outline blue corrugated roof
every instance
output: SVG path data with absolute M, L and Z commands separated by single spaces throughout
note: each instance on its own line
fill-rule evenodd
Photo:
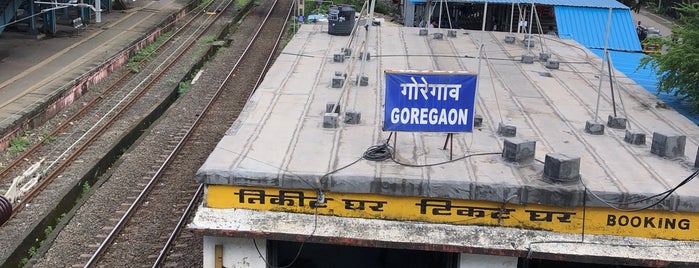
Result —
M 604 48 L 609 9 L 597 8 L 571 7 L 556 6 L 555 10 L 557 29 L 560 37 L 573 39 L 585 46 L 589 48 Z M 613 9 L 612 14 L 608 48 L 612 50 L 631 51 L 641 51 L 641 46 L 635 28 L 634 22 L 629 9 Z
M 603 8 L 626 9 L 630 8 L 615 0 L 535 0 L 533 4 L 540 5 L 565 6 L 578 7 L 590 7 Z M 447 0 L 448 2 L 453 3 L 483 3 L 485 2 L 497 4 L 509 4 L 513 3 L 526 4 L 532 4 L 532 1 L 516 0 L 515 1 L 509 0 L 487 0 L 489 1 L 481 0 Z M 411 0 L 412 3 L 422 3 L 427 2 L 424 0 Z M 437 0 L 432 1 L 437 2 Z
M 669 106 L 676 110 L 696 124 L 699 124 L 699 115 L 692 112 L 691 106 L 687 103 L 677 101 L 676 97 L 670 94 L 664 93 L 658 94 L 657 89 L 657 76 L 653 70 L 650 67 L 638 68 L 641 59 L 646 56 L 644 53 L 630 52 L 610 51 L 610 56 L 615 69 L 621 72 L 641 86 L 658 97 Z M 600 49 L 591 49 L 597 56 L 602 57 L 604 51 Z

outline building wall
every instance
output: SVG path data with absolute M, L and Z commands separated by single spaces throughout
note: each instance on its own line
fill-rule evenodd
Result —
M 259 267 L 266 267 L 265 261 L 259 255 L 266 256 L 266 240 L 256 240 L 260 253 L 257 252 L 252 239 L 247 239 L 227 237 L 219 237 L 205 236 L 203 240 L 203 267 L 216 267 L 216 262 L 215 249 L 216 245 L 222 245 L 222 255 L 223 267 L 236 268 L 250 267 L 254 268 Z
M 459 268 L 478 268 L 482 267 L 495 268 L 517 268 L 518 260 L 516 257 L 509 257 L 489 255 L 481 255 L 461 253 L 460 258 Z

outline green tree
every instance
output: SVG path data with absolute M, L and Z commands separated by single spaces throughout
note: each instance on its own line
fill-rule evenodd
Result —
M 639 67 L 650 66 L 655 71 L 658 76 L 658 92 L 672 94 L 681 100 L 689 102 L 692 106 L 695 112 L 699 112 L 699 3 L 694 3 L 688 4 L 679 4 L 675 8 L 680 15 L 679 21 L 679 25 L 673 25 L 671 36 L 660 38 L 654 37 L 647 41 L 661 44 L 665 47 L 665 52 L 660 54 L 652 54 L 642 59 Z

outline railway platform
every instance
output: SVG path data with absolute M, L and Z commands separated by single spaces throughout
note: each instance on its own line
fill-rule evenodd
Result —
M 7 148 L 11 139 L 19 133 L 38 125 L 78 99 L 87 90 L 102 79 L 112 70 L 128 61 L 129 49 L 144 45 L 142 40 L 160 26 L 164 26 L 177 12 L 182 12 L 187 3 L 179 0 L 165 0 L 161 1 L 134 1 L 131 8 L 103 14 L 101 23 L 88 23 L 81 29 L 65 26 L 54 36 L 30 35 L 20 32 L 4 31 L 0 37 L 0 150 Z

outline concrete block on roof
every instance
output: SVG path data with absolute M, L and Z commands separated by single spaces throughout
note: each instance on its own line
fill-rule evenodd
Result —
M 653 134 L 651 148 L 651 153 L 663 157 L 673 158 L 678 157 L 683 157 L 685 148 L 686 140 L 686 136 L 675 133 L 667 132 L 654 132 Z
M 594 135 L 603 135 L 604 133 L 604 125 L 601 123 L 593 121 L 586 121 L 585 130 L 585 132 Z
M 361 113 L 357 111 L 347 111 L 345 114 L 344 121 L 345 123 L 350 124 L 359 124 L 361 120 Z
M 368 76 L 364 75 L 359 76 L 358 74 L 355 81 L 357 81 L 359 82 L 359 86 L 368 86 L 369 82 L 369 80 Z
M 553 181 L 558 182 L 576 182 L 580 177 L 580 157 L 572 157 L 564 154 L 558 153 L 550 153 L 545 156 L 544 171 L 544 177 Z
M 627 119 L 623 117 L 615 117 L 611 115 L 608 116 L 607 126 L 611 128 L 618 129 L 626 129 L 627 121 Z
M 340 62 L 340 63 L 344 62 L 345 57 L 344 54 L 334 54 L 333 57 L 333 61 L 336 62 Z
M 560 65 L 559 62 L 554 60 L 548 59 L 545 64 L 545 67 L 548 69 L 559 69 Z
M 483 118 L 481 115 L 475 114 L 477 115 L 474 115 L 473 123 L 473 127 L 480 127 L 482 126 Z
M 339 114 L 335 113 L 325 113 L 323 119 L 323 128 L 337 128 L 339 125 Z
M 428 34 L 428 30 L 426 29 L 420 29 L 419 32 L 419 36 L 427 36 Z
M 501 136 L 508 137 L 512 137 L 516 136 L 516 127 L 511 125 L 506 125 L 502 123 L 499 123 L 498 126 L 497 134 Z
M 536 143 L 535 141 L 528 140 L 517 138 L 506 138 L 504 141 L 502 156 L 506 161 L 511 162 L 515 162 L 524 163 L 531 162 L 534 158 Z
M 331 88 L 342 88 L 344 84 L 345 79 L 342 77 L 334 77 L 332 80 Z
M 447 36 L 450 37 L 457 37 L 456 30 L 448 30 L 447 32 Z
M 526 39 L 523 41 L 524 47 L 531 48 L 535 46 L 536 41 L 532 39 Z
M 340 109 L 340 105 L 335 103 L 336 102 L 329 102 L 325 104 L 327 105 L 326 106 L 325 113 L 337 113 L 339 114 Z M 334 107 L 334 111 L 333 109 Z
M 433 38 L 438 40 L 442 40 L 443 38 L 443 33 L 434 33 Z
M 342 48 L 341 51 L 345 56 L 351 56 L 352 52 L 351 48 Z
M 521 62 L 527 64 L 532 64 L 534 61 L 534 56 L 532 55 L 526 54 L 521 57 Z
M 504 38 L 505 43 L 511 44 L 515 43 L 516 39 L 514 35 L 509 35 L 505 36 L 505 40 Z
M 542 52 L 540 53 L 539 54 L 539 61 L 545 62 L 550 59 L 551 53 L 549 52 Z
M 646 138 L 645 133 L 637 131 L 630 130 L 626 130 L 625 135 L 625 139 L 624 137 L 625 142 L 636 145 L 644 145 L 645 143 Z

